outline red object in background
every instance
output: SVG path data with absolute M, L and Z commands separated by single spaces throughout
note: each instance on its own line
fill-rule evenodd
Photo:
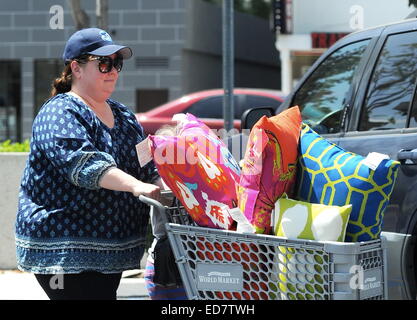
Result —
M 336 33 L 316 32 L 312 32 L 311 35 L 312 44 L 312 48 L 328 48 L 338 41 L 340 39 L 347 35 L 349 33 Z
M 176 123 L 171 120 L 173 115 L 179 113 L 191 113 L 212 129 L 220 129 L 224 128 L 223 111 L 223 103 L 224 89 L 212 89 L 188 94 L 146 112 L 136 114 L 137 119 L 144 129 L 145 134 L 154 134 L 162 125 L 175 125 Z M 234 96 L 234 108 L 235 114 L 234 127 L 239 130 L 240 128 L 240 119 L 243 112 L 249 108 L 270 106 L 276 109 L 284 100 L 286 96 L 277 90 L 243 88 L 236 88 L 233 90 Z

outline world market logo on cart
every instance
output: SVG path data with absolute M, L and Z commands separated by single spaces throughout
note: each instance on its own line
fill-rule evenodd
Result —
M 215 276 L 230 277 L 232 275 L 229 273 L 225 273 L 215 272 L 211 272 L 207 275 L 210 276 L 208 277 Z
M 242 289 L 243 285 L 243 270 L 241 265 L 235 264 L 230 265 L 222 264 L 207 264 L 201 263 L 197 265 L 197 285 L 198 289 L 209 290 L 229 290 L 238 291 Z
M 199 275 L 199 282 L 218 283 L 233 284 L 237 284 L 242 280 L 236 277 L 232 277 L 230 273 L 210 272 L 205 276 Z

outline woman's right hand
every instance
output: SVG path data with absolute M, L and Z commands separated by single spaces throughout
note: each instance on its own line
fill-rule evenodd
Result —
M 161 194 L 159 186 L 152 184 L 145 183 L 115 167 L 112 167 L 107 170 L 102 177 L 99 182 L 100 187 L 105 188 L 111 190 L 127 192 L 131 192 L 134 196 L 138 197 L 141 195 L 160 201 Z
M 134 196 L 138 197 L 141 195 L 151 198 L 155 200 L 160 201 L 161 195 L 161 191 L 159 186 L 152 184 L 141 182 L 139 181 L 133 188 L 132 194 L 133 192 Z

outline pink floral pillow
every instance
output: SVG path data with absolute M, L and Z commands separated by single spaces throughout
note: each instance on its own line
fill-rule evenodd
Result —
M 243 162 L 243 166 L 238 189 L 238 197 L 239 207 L 249 221 L 255 227 L 256 233 L 269 234 L 272 232 L 271 223 L 271 213 L 278 198 L 284 193 L 286 193 L 291 196 L 295 182 L 295 173 L 301 124 L 301 116 L 298 106 L 286 110 L 276 116 L 269 118 L 265 116 L 260 119 L 251 130 L 247 147 Z
M 191 114 L 187 114 L 180 124 L 178 136 L 149 136 L 152 156 L 160 175 L 176 196 L 196 223 L 200 226 L 221 229 L 233 229 L 233 220 L 224 208 L 233 208 L 237 206 L 236 186 L 239 179 L 240 170 L 238 165 L 223 142 L 214 133 L 211 129 Z

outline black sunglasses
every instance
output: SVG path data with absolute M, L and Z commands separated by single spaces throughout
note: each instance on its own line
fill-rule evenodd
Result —
M 120 56 L 116 56 L 113 60 L 111 57 L 107 56 L 95 56 L 97 57 L 92 57 L 89 59 L 90 61 L 97 60 L 99 61 L 98 66 L 99 71 L 102 73 L 107 73 L 111 71 L 113 67 L 115 68 L 117 72 L 121 72 L 123 65 L 123 58 Z

